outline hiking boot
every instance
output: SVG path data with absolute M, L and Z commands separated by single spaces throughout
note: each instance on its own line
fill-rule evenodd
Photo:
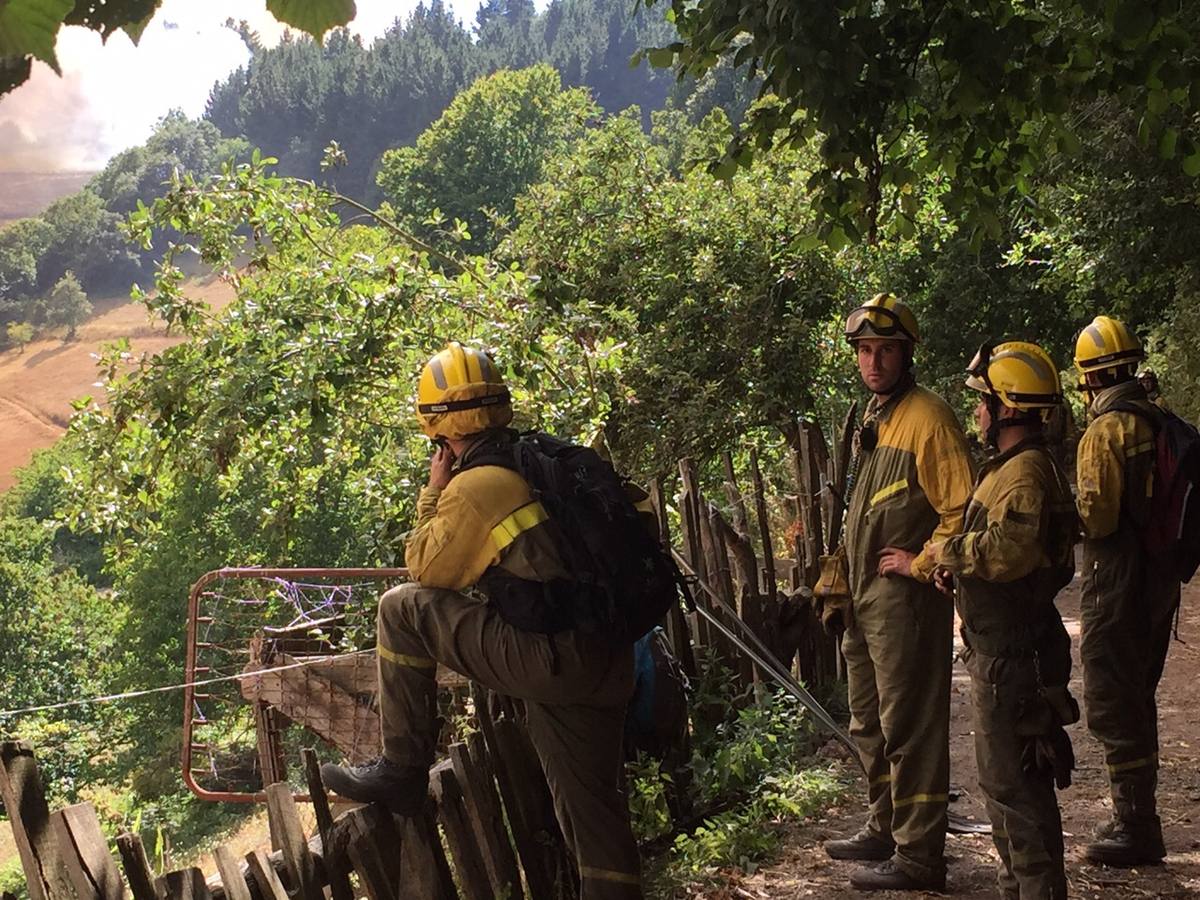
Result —
M 1160 827 L 1156 825 L 1137 827 L 1115 820 L 1107 827 L 1099 828 L 1096 839 L 1085 848 L 1085 856 L 1091 862 L 1116 867 L 1131 867 L 1141 865 L 1153 865 L 1162 862 L 1166 854 Z
M 381 757 L 368 763 L 360 765 L 340 766 L 328 763 L 321 765 L 321 776 L 326 788 L 345 798 L 362 803 L 380 802 L 386 804 L 395 815 L 415 816 L 425 804 L 428 793 L 428 770 L 423 767 L 397 765 Z
M 890 839 L 876 834 L 865 827 L 850 838 L 825 841 L 823 848 L 831 858 L 841 860 L 882 861 L 890 859 L 895 849 L 895 843 Z
M 872 891 L 895 890 L 945 892 L 945 873 L 940 873 L 937 877 L 919 878 L 908 873 L 895 864 L 894 860 L 890 859 L 874 866 L 862 866 L 851 872 L 850 883 L 853 888 L 862 891 Z

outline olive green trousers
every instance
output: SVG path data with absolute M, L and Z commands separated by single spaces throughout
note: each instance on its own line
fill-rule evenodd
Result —
M 916 878 L 929 879 L 943 874 L 949 781 L 949 704 L 953 646 L 953 604 L 931 586 L 898 576 L 876 582 L 867 596 L 854 602 L 854 624 L 843 635 L 842 648 L 846 663 L 851 717 L 850 730 L 868 777 L 869 829 L 879 836 L 892 838 L 896 844 L 894 863 Z
M 1022 705 L 1038 700 L 1038 675 L 1034 658 L 995 658 L 969 649 L 963 655 L 971 678 L 978 778 L 993 831 L 993 841 L 1000 856 L 998 880 L 1002 896 L 1016 900 L 1065 900 L 1067 894 L 1062 826 L 1052 773 L 1026 773 L 1021 758 L 1029 739 L 1017 733 Z
M 1123 527 L 1107 539 L 1085 542 L 1081 607 L 1081 656 L 1084 685 L 1084 706 L 1089 730 L 1104 748 L 1115 818 L 1136 830 L 1159 833 L 1156 800 L 1159 747 L 1156 694 L 1168 651 L 1174 614 L 1180 601 L 1180 584 L 1168 567 L 1150 564 L 1136 538 Z
M 385 757 L 400 765 L 431 766 L 437 738 L 436 666 L 439 662 L 496 692 L 524 700 L 530 737 L 543 767 L 563 834 L 577 858 L 582 882 L 581 900 L 630 900 L 641 897 L 639 852 L 631 831 L 627 798 L 623 786 L 623 742 L 625 711 L 634 684 L 632 647 L 596 636 L 564 631 L 555 636 L 553 648 L 547 636 L 522 631 L 506 623 L 489 603 L 454 592 L 406 584 L 384 593 L 379 606 L 377 651 L 379 670 L 381 724 Z

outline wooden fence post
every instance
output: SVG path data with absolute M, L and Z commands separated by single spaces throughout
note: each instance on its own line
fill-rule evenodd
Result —
M 125 887 L 114 859 L 110 852 L 94 808 L 89 804 L 83 803 L 67 807 L 51 814 L 50 820 L 64 865 L 79 900 L 122 900 L 125 894 Z
M 679 603 L 674 603 L 668 612 L 665 623 L 668 637 L 673 653 L 678 660 L 685 674 L 690 678 L 694 678 L 696 674 L 696 665 L 691 640 L 691 632 L 686 615 Z M 661 545 L 670 553 L 671 537 L 666 501 L 661 479 L 657 477 L 651 481 L 650 492 L 651 501 L 658 519 Z
M 473 732 L 465 743 L 454 743 L 448 749 L 453 768 L 466 803 L 466 809 L 476 836 L 491 884 L 497 896 L 518 897 L 521 891 L 519 873 L 486 757 L 485 739 L 481 733 Z
M 50 825 L 50 816 L 40 775 L 32 749 L 25 742 L 3 742 L 0 746 L 0 793 L 10 820 L 31 900 L 75 900 L 74 892 Z
M 311 748 L 305 748 L 300 753 L 321 842 L 322 861 L 332 900 L 354 900 L 354 894 L 349 878 L 349 866 L 345 856 L 334 847 L 331 838 L 333 819 L 324 785 L 321 777 L 319 764 L 315 750 Z
M 122 863 L 134 900 L 162 900 L 161 889 L 150 867 L 141 838 L 136 834 L 127 832 L 118 835 L 116 842 Z M 227 890 L 227 900 L 241 900 L 229 895 Z
M 309 850 L 290 784 L 277 782 L 266 789 L 267 797 L 268 817 L 272 824 L 272 834 L 277 835 L 280 842 L 280 849 L 287 873 L 295 890 L 298 900 L 324 900 L 323 886 L 318 882 L 314 860 Z

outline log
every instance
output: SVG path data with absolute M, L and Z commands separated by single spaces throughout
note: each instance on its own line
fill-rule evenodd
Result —
M 304 833 L 290 784 L 278 783 L 268 786 L 266 791 L 268 815 L 272 825 L 272 833 L 278 835 L 284 863 L 298 900 L 324 900 L 323 887 L 317 878 L 315 863 L 308 849 L 307 839 Z
M 321 859 L 330 890 L 331 900 L 354 900 L 353 889 L 349 879 L 350 868 L 345 854 L 334 852 L 330 843 L 334 822 L 327 795 L 320 773 L 319 762 L 314 748 L 306 748 L 300 753 L 318 829 L 318 835 L 321 845 Z
M 517 897 L 521 891 L 520 879 L 516 860 L 509 838 L 488 762 L 484 736 L 474 731 L 465 743 L 454 743 L 449 748 L 449 755 L 482 856 L 494 893 L 498 896 Z
M 240 864 L 228 846 L 223 845 L 216 848 L 213 855 L 223 887 L 225 900 L 251 900 L 251 894 Z
M 122 865 L 134 900 L 162 900 L 159 886 L 149 863 L 141 838 L 136 834 L 127 832 L 119 835 L 116 840 L 117 847 L 122 860 Z M 242 898 L 231 897 L 230 900 L 242 900 Z
M 458 779 L 453 768 L 440 768 L 431 780 L 431 787 L 437 804 L 438 818 L 446 838 L 462 895 L 467 900 L 492 900 L 493 892 L 485 863 L 480 853 L 482 842 L 472 824 Z
M 110 852 L 94 808 L 90 804 L 82 803 L 67 807 L 51 814 L 50 821 L 69 878 L 79 900 L 123 900 L 125 889 L 117 864 Z
M 50 824 L 50 816 L 44 788 L 32 749 L 27 743 L 10 741 L 0 744 L 0 792 L 13 832 L 31 900 L 75 900 L 75 895 Z

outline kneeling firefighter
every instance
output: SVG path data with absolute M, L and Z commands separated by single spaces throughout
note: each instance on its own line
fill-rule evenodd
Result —
M 1012 341 L 982 348 L 968 369 L 967 386 L 981 394 L 975 413 L 980 431 L 994 454 L 979 473 L 965 516 L 962 532 L 936 548 L 938 588 L 955 594 L 967 669 L 971 675 L 979 778 L 1000 858 L 999 885 L 1004 898 L 1066 898 L 1062 826 L 1054 788 L 1068 786 L 1075 759 L 1064 726 L 1079 720 L 1079 709 L 1067 688 L 1071 668 L 1070 643 L 1054 598 L 1074 575 L 1073 549 L 1079 530 L 1068 481 L 1048 449 L 1042 429 L 1051 411 L 1062 403 L 1059 375 L 1050 357 L 1035 344 Z
M 406 560 L 413 582 L 385 592 L 379 606 L 377 648 L 383 757 L 363 767 L 324 766 L 325 783 L 339 794 L 362 802 L 384 801 L 398 814 L 412 815 L 423 805 L 438 732 L 435 673 L 439 662 L 497 692 L 524 701 L 529 732 L 544 769 L 563 834 L 577 858 L 583 900 L 641 898 L 639 857 L 623 789 L 623 725 L 634 683 L 633 644 L 666 611 L 654 605 L 674 593 L 675 585 L 664 572 L 661 547 L 640 522 L 612 468 L 591 451 L 538 434 L 523 436 L 506 428 L 512 418 L 511 398 L 493 362 L 482 352 L 451 343 L 427 363 L 420 377 L 417 412 L 423 431 L 440 445 L 431 460 L 429 484 L 419 495 L 416 525 L 406 542 Z M 601 534 L 562 492 L 572 484 L 604 508 L 607 533 Z M 485 598 L 460 593 L 475 585 Z M 637 617 L 650 608 L 649 623 Z

